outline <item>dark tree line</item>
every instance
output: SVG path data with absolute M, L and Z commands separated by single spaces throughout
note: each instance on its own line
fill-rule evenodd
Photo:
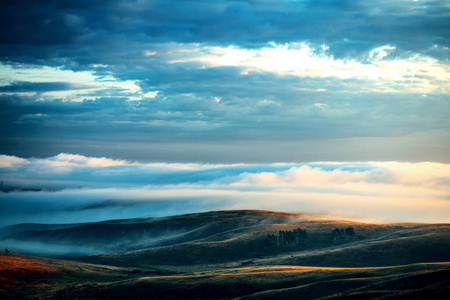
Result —
M 266 243 L 269 245 L 275 246 L 294 245 L 298 245 L 304 242 L 308 237 L 306 230 L 302 230 L 301 228 L 297 228 L 292 231 L 282 231 L 281 229 L 277 235 L 273 234 L 268 234 L 266 237 Z
M 352 237 L 355 233 L 354 229 L 351 227 L 349 227 L 344 230 L 345 229 L 339 229 L 337 228 L 332 231 L 331 234 L 333 241 L 337 241 L 339 239 L 343 239 L 346 237 L 352 238 Z

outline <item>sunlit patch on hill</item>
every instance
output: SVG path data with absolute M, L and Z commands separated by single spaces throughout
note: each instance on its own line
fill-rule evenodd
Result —
M 38 285 L 42 285 L 43 283 L 35 280 L 44 279 L 51 275 L 57 273 L 56 269 L 46 266 L 41 262 L 39 260 L 27 257 L 12 255 L 0 255 L 0 290 L 4 289 L 25 287 Z

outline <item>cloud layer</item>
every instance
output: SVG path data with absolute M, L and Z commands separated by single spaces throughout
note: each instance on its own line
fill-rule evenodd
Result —
M 300 0 L 234 1 L 148 0 L 130 1 L 43 1 L 20 0 L 2 2 L 0 14 L 0 153 L 24 157 L 50 157 L 62 152 L 148 161 L 219 163 L 335 160 L 340 161 L 383 160 L 449 162 L 450 142 L 449 62 L 450 56 L 450 4 L 446 0 L 397 1 Z
M 297 164 L 238 164 L 230 165 L 143 163 L 67 154 L 60 154 L 54 157 L 26 159 L 4 155 L 0 156 L 0 173 L 5 189 L 20 188 L 24 190 L 0 193 L 1 225 L 26 222 L 63 223 L 96 221 L 118 218 L 130 218 L 148 216 L 161 216 L 222 209 L 258 209 L 329 214 L 343 218 L 381 222 L 450 222 L 450 168 L 448 164 L 432 163 L 370 162 L 364 163 L 324 162 Z

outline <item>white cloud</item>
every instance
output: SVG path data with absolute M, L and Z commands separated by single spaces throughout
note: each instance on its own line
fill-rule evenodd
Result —
M 93 157 L 87 157 L 82 155 L 78 155 L 62 153 L 52 158 L 40 160 L 36 160 L 35 164 L 39 165 L 43 165 L 51 167 L 67 166 L 78 167 L 85 167 L 96 168 L 116 166 L 122 166 L 136 164 L 123 160 L 116 160 L 103 157 L 99 158 Z
M 144 52 L 143 50 L 143 55 L 147 57 L 156 55 L 158 53 L 155 51 L 145 50 Z
M 146 98 L 155 98 L 159 92 L 160 91 L 152 91 L 145 93 L 143 96 Z
M 13 156 L 4 155 L 0 155 L 0 168 L 9 168 L 26 167 L 32 170 L 36 168 L 49 167 L 47 168 L 70 167 L 77 167 L 81 168 L 85 167 L 92 168 L 98 168 L 116 166 L 126 166 L 137 165 L 137 163 L 133 163 L 123 160 L 118 160 L 102 157 L 98 158 L 94 157 L 88 157 L 80 155 L 62 153 L 53 157 L 41 159 L 32 158 L 28 159 L 25 159 Z
M 381 60 L 387 56 L 391 50 L 395 50 L 397 48 L 389 45 L 386 45 L 372 50 L 372 51 L 369 52 L 369 59 L 373 61 L 377 61 Z
M 25 166 L 29 164 L 30 163 L 28 160 L 21 158 L 13 156 L 4 155 L 0 155 L 0 168 L 13 168 Z
M 202 46 L 197 44 L 172 45 L 173 49 L 168 54 L 167 59 L 169 63 L 198 63 L 198 67 L 238 66 L 242 68 L 241 75 L 246 75 L 250 72 L 269 72 L 284 75 L 291 75 L 301 77 L 323 78 L 332 77 L 343 79 L 354 79 L 366 81 L 360 89 L 375 92 L 413 92 L 426 93 L 435 91 L 448 92 L 450 87 L 445 83 L 450 81 L 449 67 L 439 63 L 436 59 L 418 54 L 414 54 L 406 58 L 391 57 L 389 54 L 395 50 L 394 46 L 384 45 L 371 50 L 367 56 L 367 61 L 352 59 L 336 59 L 328 52 L 329 48 L 326 44 L 316 48 L 305 42 L 298 43 L 292 42 L 284 44 L 271 43 L 258 49 L 248 49 L 235 46 L 221 47 Z M 190 48 L 198 51 L 185 51 Z
M 327 104 L 321 103 L 315 103 L 314 106 L 318 108 L 322 109 L 327 107 Z
M 57 68 L 46 66 L 41 67 L 24 65 L 6 65 L 0 63 L 0 72 L 3 76 L 0 79 L 0 85 L 3 86 L 11 84 L 15 82 L 69 82 L 75 84 L 83 85 L 85 84 L 90 85 L 96 81 L 97 77 L 90 71 L 80 71 L 76 72 L 69 70 L 65 70 L 61 68 Z
M 383 163 L 377 162 L 373 162 L 372 165 L 383 167 L 389 170 L 389 180 L 393 183 L 405 185 L 425 186 L 436 185 L 445 187 L 448 192 L 450 192 L 450 165 L 430 162 L 416 163 L 409 163 L 389 162 Z
M 9 65 L 0 63 L 0 74 L 3 74 L 0 78 L 0 86 L 6 86 L 11 84 L 20 82 L 45 83 L 59 82 L 68 84 L 68 88 L 64 90 L 41 92 L 37 91 L 37 95 L 36 100 L 50 100 L 59 98 L 68 101 L 81 101 L 85 99 L 93 99 L 98 98 L 100 94 L 105 97 L 111 96 L 120 97 L 137 97 L 137 100 L 142 100 L 145 96 L 135 80 L 120 80 L 114 77 L 112 73 L 100 76 L 93 71 L 75 71 L 64 69 L 60 67 L 51 67 L 47 66 L 39 67 L 32 65 Z M 8 92 L 3 94 L 24 94 L 20 93 Z

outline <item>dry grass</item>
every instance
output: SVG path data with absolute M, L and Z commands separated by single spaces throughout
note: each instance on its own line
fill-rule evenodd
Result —
M 228 299 L 239 297 L 257 299 L 290 299 L 300 297 L 306 299 L 355 297 L 364 299 L 370 296 L 396 297 L 411 296 L 411 293 L 417 293 L 423 298 L 447 299 L 450 283 L 450 263 L 426 263 L 386 267 L 354 268 L 297 266 L 278 265 L 274 266 L 263 265 L 242 267 L 235 264 L 210 266 L 196 265 L 177 269 L 183 270 L 181 274 L 158 272 L 149 272 L 145 269 L 138 270 L 54 259 L 11 256 L 1 259 L 2 280 L 19 269 L 29 270 L 19 277 L 20 281 L 8 286 L 3 296 L 8 299 L 62 298 L 117 299 L 141 299 L 145 298 L 160 299 Z M 178 267 L 172 267 L 174 271 Z
M 450 263 L 418 264 L 395 267 L 373 268 L 344 268 L 288 267 L 284 266 L 268 267 L 231 268 L 225 270 L 199 271 L 189 274 L 162 276 L 144 276 L 84 287 L 77 286 L 66 289 L 59 295 L 67 297 L 74 294 L 88 296 L 97 299 L 118 299 L 129 298 L 140 299 L 150 297 L 154 299 L 228 299 L 240 297 L 261 299 L 294 299 L 299 298 L 310 299 L 344 297 L 354 294 L 366 299 L 368 295 L 377 294 L 391 296 L 396 293 L 402 295 L 415 291 L 435 296 L 433 299 L 444 299 L 448 292 L 448 284 L 450 280 Z
M 11 255 L 0 255 L 0 290 L 3 290 L 13 288 L 17 288 L 39 284 L 36 280 L 46 278 L 57 272 L 55 268 L 43 265 L 41 261 L 27 257 Z

